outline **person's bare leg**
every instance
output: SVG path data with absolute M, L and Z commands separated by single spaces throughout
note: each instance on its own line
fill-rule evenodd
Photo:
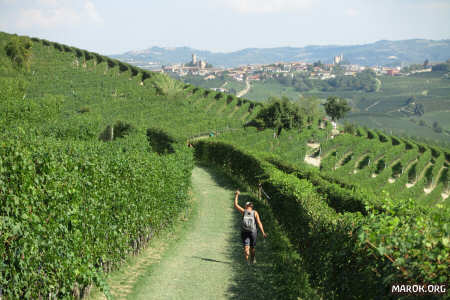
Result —
M 245 259 L 248 263 L 249 260 L 250 252 L 250 247 L 248 246 L 244 246 L 244 251 Z
M 255 255 L 256 249 L 253 247 L 250 248 L 251 256 L 251 262 L 253 263 L 255 260 Z

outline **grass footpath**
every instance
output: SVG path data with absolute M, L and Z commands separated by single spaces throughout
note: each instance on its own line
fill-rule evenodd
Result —
M 269 236 L 265 242 L 259 234 L 257 246 L 257 265 L 249 267 L 245 264 L 239 235 L 240 215 L 233 207 L 233 193 L 236 187 L 219 172 L 205 168 L 195 167 L 192 177 L 194 203 L 190 219 L 177 225 L 173 231 L 155 238 L 147 248 L 138 256 L 132 259 L 119 271 L 112 274 L 108 281 L 114 299 L 298 299 L 319 299 L 314 290 L 309 286 L 307 274 L 302 271 L 300 259 L 277 224 L 269 208 L 262 201 L 258 201 L 247 194 L 242 193 L 240 203 L 251 200 L 255 202 L 255 207 L 260 213 L 262 221 Z M 102 298 L 98 293 L 91 298 L 96 299 Z

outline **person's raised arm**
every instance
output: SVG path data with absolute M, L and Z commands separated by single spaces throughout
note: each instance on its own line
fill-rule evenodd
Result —
M 244 209 L 238 204 L 238 200 L 240 192 L 238 189 L 235 193 L 234 206 L 240 213 L 244 213 Z
M 256 221 L 258 225 L 260 230 L 262 233 L 265 239 L 267 236 L 267 234 L 265 232 L 259 216 L 258 212 L 255 211 L 255 215 Z

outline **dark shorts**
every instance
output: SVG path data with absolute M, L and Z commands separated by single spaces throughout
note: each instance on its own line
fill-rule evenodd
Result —
M 252 248 L 256 246 L 257 232 L 258 231 L 249 232 L 245 231 L 241 231 L 241 236 L 242 242 L 244 246 L 248 246 L 252 247 Z

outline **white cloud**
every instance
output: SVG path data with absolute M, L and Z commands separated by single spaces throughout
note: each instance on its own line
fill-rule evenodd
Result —
M 441 9 L 445 10 L 449 10 L 450 8 L 450 4 L 449 2 L 439 1 L 433 1 L 435 2 L 430 1 L 430 2 L 423 4 L 424 7 L 428 9 L 437 10 L 441 10 Z
M 17 17 L 17 25 L 19 28 L 26 29 L 37 27 L 47 28 L 63 26 L 76 26 L 88 22 L 103 23 L 103 20 L 97 11 L 94 4 L 90 0 L 86 0 L 81 3 L 85 4 L 81 6 L 79 1 L 69 0 L 38 0 L 36 6 L 20 10 Z
M 345 12 L 346 15 L 352 17 L 358 16 L 361 13 L 356 9 L 352 8 L 348 8 Z
M 67 25 L 72 25 L 79 24 L 81 20 L 80 16 L 75 12 L 69 9 L 61 8 L 57 8 L 53 9 L 46 10 L 40 9 L 30 9 L 22 10 L 19 15 L 18 24 L 19 28 L 31 28 L 37 26 L 47 28 L 64 24 Z
M 54 0 L 37 0 L 37 1 L 39 5 L 52 6 L 58 6 L 58 4 L 62 1 Z
M 313 2 L 312 0 L 224 0 L 224 4 L 239 13 L 245 14 L 254 13 L 261 14 L 268 13 L 291 12 L 298 12 L 306 9 L 312 6 Z
M 94 3 L 90 1 L 86 1 L 84 7 L 87 14 L 92 20 L 98 23 L 102 23 L 103 22 L 103 18 L 99 15 L 95 7 Z

